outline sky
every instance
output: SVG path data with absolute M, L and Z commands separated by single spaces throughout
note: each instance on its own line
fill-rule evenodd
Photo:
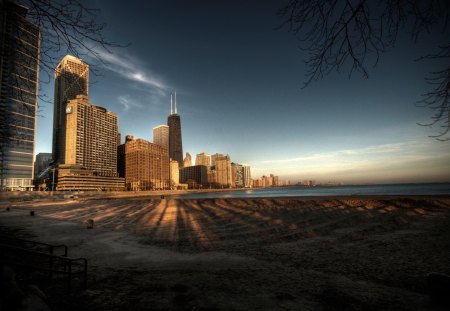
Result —
M 383 54 L 375 67 L 369 66 L 369 77 L 365 78 L 355 72 L 349 80 L 347 72 L 332 73 L 304 88 L 307 54 L 300 49 L 299 41 L 285 29 L 277 29 L 283 20 L 276 14 L 285 1 L 116 1 L 90 0 L 85 5 L 100 9 L 97 21 L 106 23 L 105 38 L 128 46 L 113 49 L 111 54 L 94 46 L 107 63 L 95 67 L 97 74 L 90 73 L 89 101 L 118 114 L 120 133 L 152 141 L 152 127 L 166 123 L 170 108 L 170 92 L 177 91 L 178 112 L 181 116 L 183 151 L 191 154 L 193 159 L 200 152 L 229 154 L 233 162 L 250 164 L 253 179 L 273 173 L 294 183 L 301 180 L 355 184 L 450 181 L 450 143 L 429 138 L 440 129 L 418 126 L 418 122 L 429 123 L 432 112 L 415 104 L 429 87 L 424 78 L 429 72 L 442 68 L 442 61 L 415 61 L 422 55 L 432 52 L 445 36 L 432 33 L 415 43 L 406 35 L 400 37 L 394 49 Z M 38 121 L 36 152 L 51 152 L 53 104 L 41 102 Z M 41 93 L 46 93 L 52 102 L 54 82 L 41 85 Z M 84 60 L 88 65 L 96 62 L 87 56 Z

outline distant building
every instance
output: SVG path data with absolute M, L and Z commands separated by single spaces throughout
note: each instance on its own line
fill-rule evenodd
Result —
M 249 188 L 252 187 L 252 183 L 251 174 L 250 166 L 245 164 L 243 164 L 243 176 L 244 186 L 245 188 Z
M 117 177 L 117 152 L 118 120 L 116 114 L 101 107 L 90 104 L 88 97 L 84 95 L 78 95 L 75 99 L 69 100 L 66 106 L 66 118 L 65 122 L 66 128 L 64 132 L 66 136 L 65 140 L 65 148 L 62 148 L 64 156 L 64 164 L 80 165 L 86 168 L 94 171 L 99 175 Z
M 207 185 L 208 181 L 207 171 L 207 167 L 203 165 L 198 165 L 194 166 L 184 167 L 180 169 L 180 182 L 182 183 L 186 183 L 188 184 L 190 188 L 196 188 L 198 187 Z
M 0 88 L 1 92 L 0 99 L 0 190 L 32 190 L 34 174 L 33 168 L 38 85 L 39 65 L 40 32 L 38 27 L 27 19 L 28 9 L 14 1 L 5 0 L 0 2 Z
M 197 154 L 196 157 L 195 161 L 195 165 L 198 165 L 211 166 L 211 156 L 208 154 L 204 152 Z
M 170 159 L 170 188 L 172 189 L 176 189 L 178 186 L 180 182 L 179 167 L 178 161 Z
M 238 188 L 243 188 L 244 186 L 243 171 L 243 167 L 241 164 L 235 163 L 231 163 L 232 173 L 232 186 Z
M 57 66 L 55 70 L 55 88 L 53 126 L 53 159 L 56 164 L 64 164 L 66 159 L 65 150 L 66 152 L 66 110 L 68 101 L 74 99 L 79 95 L 88 96 L 88 92 L 89 86 L 88 82 L 89 72 L 89 66 L 80 59 L 70 55 L 66 55 Z M 115 141 L 118 133 L 116 132 L 114 138 Z
M 172 106 L 172 93 L 171 96 L 171 112 L 168 117 L 168 121 L 167 123 L 169 127 L 169 155 L 171 159 L 178 161 L 179 167 L 183 167 L 183 156 L 182 139 L 181 122 L 180 117 L 177 112 L 176 99 L 176 92 L 174 95 L 174 101 L 175 107 L 173 111 Z
M 231 161 L 229 156 L 228 155 L 226 156 L 220 156 L 216 157 L 215 162 L 215 167 L 217 179 L 217 183 L 223 187 L 229 188 L 233 185 L 232 176 Z
M 219 157 L 224 157 L 225 155 L 217 153 L 216 153 L 212 155 L 211 156 L 211 166 L 215 166 L 216 164 L 216 159 Z
M 35 179 L 37 175 L 45 170 L 50 165 L 52 158 L 52 154 L 50 153 L 40 153 L 36 155 L 36 159 L 34 165 L 34 173 Z
M 169 126 L 165 125 L 160 125 L 158 126 L 153 128 L 153 143 L 161 146 L 164 147 L 169 150 Z
M 207 177 L 208 183 L 211 187 L 212 186 L 216 184 L 217 184 L 217 173 L 214 166 L 213 168 L 212 166 L 210 167 L 208 167 L 207 173 Z
M 183 167 L 188 167 L 192 166 L 192 159 L 190 154 L 188 153 L 190 152 L 186 152 L 186 155 L 183 161 Z
M 161 146 L 154 144 L 142 139 L 127 139 L 125 146 L 125 179 L 126 185 L 129 190 L 136 191 L 163 189 L 170 189 L 169 157 L 167 149 Z

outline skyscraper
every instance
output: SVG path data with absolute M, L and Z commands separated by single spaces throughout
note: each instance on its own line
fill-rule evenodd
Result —
M 229 156 L 225 156 L 218 156 L 215 160 L 215 167 L 217 179 L 216 182 L 222 186 L 223 187 L 227 187 L 227 188 L 231 187 L 233 183 L 232 180 L 232 176 L 231 161 Z
M 68 100 L 75 99 L 77 95 L 88 95 L 88 84 L 89 66 L 81 60 L 71 55 L 66 55 L 57 66 L 55 70 L 55 81 L 54 104 L 53 133 L 53 146 L 52 150 L 54 162 L 60 164 L 65 163 L 65 140 L 66 136 L 65 132 L 66 126 L 66 106 Z
M 65 113 L 66 118 L 65 123 L 66 127 L 65 132 L 66 136 L 65 140 L 64 153 L 63 163 L 70 165 L 80 165 L 88 169 L 95 171 L 98 175 L 116 177 L 117 175 L 117 147 L 118 125 L 118 119 L 116 114 L 101 107 L 90 104 L 88 97 L 83 95 L 78 95 L 76 98 L 67 102 Z
M 169 150 L 169 126 L 165 125 L 160 125 L 153 128 L 153 143 L 161 146 L 164 147 Z
M 186 155 L 183 161 L 183 167 L 188 167 L 192 166 L 192 160 L 191 156 L 189 152 L 186 152 Z
M 243 164 L 243 173 L 244 187 L 248 188 L 252 186 L 251 172 L 250 167 L 249 165 Z
M 211 156 L 208 154 L 204 152 L 197 154 L 196 157 L 195 161 L 195 165 L 200 165 L 211 166 Z
M 0 129 L 0 189 L 17 190 L 33 189 L 33 161 L 35 138 L 35 129 L 36 119 L 39 65 L 40 32 L 38 27 L 29 21 L 26 16 L 28 11 L 26 7 L 20 5 L 13 1 L 0 1 Z
M 232 186 L 237 188 L 241 188 L 244 187 L 243 171 L 243 167 L 241 164 L 235 163 L 231 163 L 232 173 Z
M 172 109 L 172 93 L 171 96 L 171 111 L 168 117 L 169 135 L 169 155 L 171 159 L 178 161 L 180 169 L 183 165 L 183 152 L 182 145 L 181 122 L 180 117 L 177 113 L 176 93 L 174 93 L 174 109 Z

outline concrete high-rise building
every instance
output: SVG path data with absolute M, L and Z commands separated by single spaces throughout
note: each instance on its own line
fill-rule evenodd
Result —
M 183 167 L 188 167 L 192 166 L 192 160 L 191 156 L 189 152 L 186 152 L 186 155 L 183 161 Z
M 200 165 L 211 166 L 211 156 L 208 154 L 204 152 L 197 154 L 196 157 L 195 161 L 195 165 Z
M 243 164 L 243 176 L 244 186 L 245 188 L 249 188 L 252 187 L 252 183 L 251 174 L 250 166 L 245 164 Z
M 171 111 L 168 117 L 168 121 L 167 123 L 169 127 L 169 155 L 171 159 L 178 161 L 179 167 L 183 167 L 183 152 L 182 143 L 181 122 L 180 117 L 177 112 L 176 92 L 173 96 L 171 93 Z M 173 99 L 174 101 L 174 110 L 173 107 Z
M 53 133 L 53 146 L 52 150 L 54 162 L 58 164 L 64 164 L 65 159 L 66 133 L 66 111 L 67 101 L 70 100 L 75 99 L 77 95 L 88 95 L 88 84 L 89 66 L 81 60 L 71 55 L 66 55 L 57 66 L 55 70 L 55 81 L 54 104 Z
M 231 162 L 230 158 L 227 154 L 227 156 L 220 156 L 215 159 L 215 167 L 217 179 L 216 182 L 222 186 L 223 187 L 227 187 L 227 188 L 231 187 L 233 183 L 232 179 L 232 175 Z
M 153 128 L 153 143 L 161 146 L 164 147 L 169 150 L 169 126 L 165 125 L 160 125 L 158 126 Z
M 170 185 L 169 158 L 167 149 L 161 146 L 154 144 L 142 139 L 127 140 L 125 144 L 125 181 L 126 185 L 129 190 L 137 191 L 163 189 L 169 189 Z
M 214 154 L 210 156 L 211 162 L 211 166 L 215 166 L 216 164 L 216 159 L 219 157 L 224 157 L 225 155 L 217 153 Z
M 232 185 L 233 187 L 240 188 L 244 187 L 243 171 L 243 167 L 241 164 L 235 163 L 231 163 L 232 173 Z
M 17 190 L 33 190 L 33 168 L 35 137 L 37 102 L 39 66 L 40 32 L 38 27 L 27 19 L 28 9 L 14 1 L 5 0 L 0 2 L 0 130 L 0 189 Z
M 180 182 L 179 167 L 178 161 L 174 160 L 170 160 L 170 188 L 172 189 L 176 189 Z
M 117 150 L 118 120 L 116 114 L 101 107 L 90 104 L 88 97 L 84 95 L 78 95 L 75 99 L 69 100 L 66 106 L 65 115 L 65 147 L 61 149 L 64 155 L 63 162 L 68 165 L 80 165 L 86 168 L 94 171 L 101 176 L 109 176 L 114 177 L 118 176 L 117 171 Z

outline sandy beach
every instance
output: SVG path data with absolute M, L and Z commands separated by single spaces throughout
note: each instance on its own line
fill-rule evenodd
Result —
M 49 302 L 54 309 L 77 310 L 109 309 L 157 310 L 433 310 L 437 307 L 430 304 L 425 274 L 431 272 L 450 274 L 450 196 L 424 197 L 396 197 L 374 196 L 370 197 L 344 197 L 256 199 L 212 199 L 190 200 L 184 199 L 134 198 L 37 201 L 1 203 L 0 226 L 3 232 L 47 243 L 66 244 L 69 248 L 69 257 L 87 257 L 89 270 L 87 291 L 77 291 L 67 302 L 49 295 Z M 94 219 L 94 229 L 87 230 L 84 223 L 89 219 Z M 32 209 L 37 216 L 28 216 Z

